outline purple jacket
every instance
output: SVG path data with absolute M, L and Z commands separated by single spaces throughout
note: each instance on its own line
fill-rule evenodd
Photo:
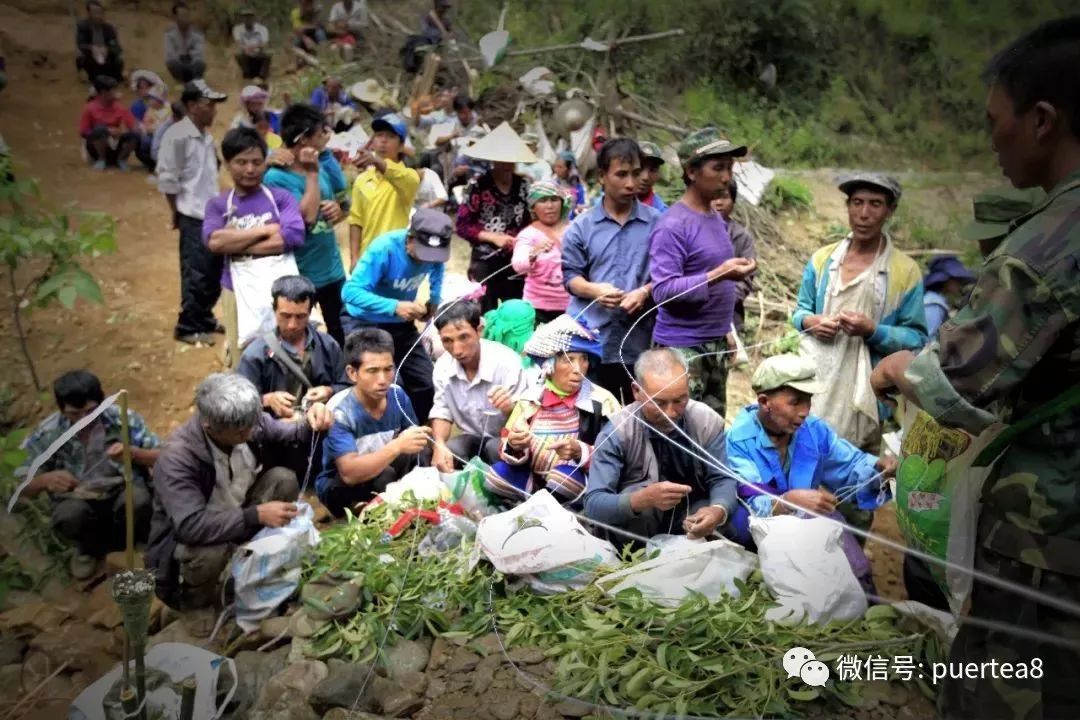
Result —
M 169 597 L 179 577 L 179 567 L 173 556 L 177 544 L 207 546 L 247 542 L 260 528 L 257 509 L 253 506 L 232 510 L 207 510 L 207 503 L 216 484 L 216 472 L 208 438 L 197 413 L 167 438 L 154 470 L 154 508 L 145 565 L 155 571 L 159 597 Z M 269 450 L 282 445 L 297 445 L 310 441 L 310 429 L 305 422 L 282 422 L 263 413 L 260 417 L 248 444 L 259 464 L 263 464 Z

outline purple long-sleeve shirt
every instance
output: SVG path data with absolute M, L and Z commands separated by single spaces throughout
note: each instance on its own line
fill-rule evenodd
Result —
M 659 307 L 653 336 L 655 344 L 673 347 L 688 347 L 724 338 L 731 329 L 735 296 L 734 282 L 722 280 L 710 286 L 706 280 L 707 272 L 735 256 L 725 221 L 719 213 L 700 214 L 680 202 L 672 206 L 657 222 L 650 236 L 650 271 L 653 284 L 652 297 Z
M 297 201 L 290 192 L 281 189 L 261 186 L 255 191 L 244 196 L 232 189 L 222 192 L 207 203 L 202 230 L 203 242 L 207 244 L 213 232 L 228 227 L 233 229 L 244 230 L 276 223 L 280 225 L 286 253 L 304 245 L 305 235 L 305 225 Z M 222 289 L 233 290 L 229 264 L 227 255 L 221 278 Z

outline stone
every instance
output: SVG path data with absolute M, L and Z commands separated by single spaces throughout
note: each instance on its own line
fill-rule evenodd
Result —
M 291 638 L 290 624 L 290 617 L 284 616 L 263 619 L 259 628 L 259 638 L 264 641 L 283 640 L 287 640 Z
M 385 681 L 367 664 L 349 663 L 334 659 L 329 661 L 327 676 L 313 688 L 309 698 L 309 703 L 316 712 L 323 714 L 334 708 L 355 708 L 368 713 L 376 708 L 375 690 L 378 680 Z
M 564 717 L 579 718 L 590 714 L 592 707 L 587 703 L 575 700 L 564 700 L 553 706 L 554 711 Z
M 430 655 L 427 670 L 429 673 L 442 668 L 449 660 L 455 649 L 442 637 L 437 637 L 434 641 L 430 651 Z
M 117 647 L 114 634 L 90 626 L 83 622 L 74 621 L 38 634 L 30 643 L 30 648 L 44 655 L 57 667 L 66 662 L 70 671 L 81 670 L 106 672 L 122 654 L 123 646 Z
M 429 678 L 425 694 L 429 699 L 439 697 L 447 693 L 447 684 L 445 680 L 438 678 Z
M 468 645 L 484 656 L 494 654 L 502 654 L 502 646 L 498 637 L 493 633 L 478 638 Z
M 377 677 L 373 689 L 373 694 L 379 711 L 388 716 L 396 718 L 401 717 L 408 717 L 421 709 L 424 704 L 423 695 L 408 689 L 404 688 L 389 680 Z
M 317 716 L 308 705 L 307 700 L 317 685 L 329 675 L 328 667 L 324 663 L 314 660 L 309 660 L 290 665 L 275 675 L 262 687 L 254 708 L 255 712 L 268 712 L 273 710 L 290 713 L 289 717 L 298 717 Z M 291 701 L 293 699 L 300 699 L 306 713 L 297 709 Z M 279 700 L 287 701 L 284 708 Z M 279 718 L 277 714 L 269 717 Z
M 510 650 L 507 656 L 513 663 L 521 665 L 533 665 L 543 663 L 546 659 L 544 651 L 536 647 L 521 647 Z
M 446 666 L 447 672 L 452 674 L 457 673 L 469 672 L 477 666 L 481 659 L 479 655 L 464 647 L 461 647 L 456 649 Z
M 0 615 L 0 630 L 6 631 L 21 630 L 29 630 L 35 633 L 39 633 L 59 627 L 71 614 L 43 600 L 38 600 L 19 606 Z
M 246 651 L 239 652 L 234 658 L 238 680 L 237 690 L 231 703 L 237 708 L 236 717 L 242 717 L 254 706 L 261 688 L 265 686 L 270 679 L 285 669 L 287 662 L 288 648 L 281 648 L 273 652 L 265 653 Z
M 519 710 L 520 696 L 515 693 L 500 693 L 494 696 L 489 695 L 487 699 L 487 708 L 491 715 L 497 720 L 515 720 L 519 715 Z
M 393 720 L 384 716 L 373 715 L 369 713 L 356 711 L 351 712 L 345 708 L 334 708 L 328 712 L 323 716 L 322 720 Z
M 0 666 L 15 664 L 21 663 L 28 646 L 24 640 L 17 638 L 5 638 L 0 639 Z
M 14 701 L 23 694 L 22 681 L 22 666 L 19 664 L 10 664 L 0 667 L 0 703 L 6 705 Z
M 148 649 L 163 643 L 186 643 L 205 649 L 210 649 L 208 638 L 198 638 L 190 631 L 186 622 L 182 619 L 177 619 L 149 638 Z
M 418 642 L 399 638 L 395 644 L 384 651 L 384 660 L 390 677 L 396 679 L 403 674 L 421 672 L 428 666 L 430 654 L 428 649 Z
M 473 692 L 479 695 L 487 691 L 494 679 L 494 673 L 499 667 L 502 661 L 501 656 L 495 655 L 491 655 L 480 661 L 471 675 Z
M 407 672 L 402 674 L 394 680 L 402 687 L 410 690 L 419 695 L 425 695 L 430 681 L 427 675 L 421 672 Z
M 287 693 L 277 697 L 269 707 L 265 709 L 260 708 L 255 710 L 248 716 L 250 720 L 320 720 L 318 716 L 307 703 L 303 696 L 293 693 Z

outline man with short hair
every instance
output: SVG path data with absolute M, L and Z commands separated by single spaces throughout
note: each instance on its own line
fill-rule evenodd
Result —
M 244 80 L 265 80 L 269 79 L 271 58 L 269 51 L 269 33 L 265 25 L 256 22 L 254 9 L 245 5 L 237 14 L 240 21 L 232 30 L 232 35 L 235 45 L 235 58 L 240 68 Z
M 978 678 L 946 679 L 939 705 L 944 718 L 992 717 L 1075 718 L 1080 708 L 1080 685 L 1075 681 L 1080 655 L 1074 643 L 1053 643 L 1038 636 L 1074 641 L 1080 634 L 1080 622 L 1072 609 L 1080 595 L 1080 490 L 1080 454 L 1076 451 L 1080 428 L 1080 298 L 1077 271 L 1080 246 L 1080 15 L 1049 21 L 1011 43 L 991 60 L 984 74 L 990 86 L 986 106 L 991 143 L 1002 171 L 1016 189 L 1041 188 L 1047 195 L 1016 220 L 982 266 L 967 305 L 942 326 L 937 339 L 916 356 L 905 351 L 880 361 L 871 380 L 877 393 L 899 391 L 943 425 L 978 434 L 999 420 L 1023 426 L 1004 448 L 982 490 L 981 512 L 974 540 L 974 569 L 1004 583 L 992 585 L 975 576 L 968 612 L 950 649 L 950 667 L 986 666 L 1004 660 L 1032 664 L 1031 658 L 1040 659 L 1040 674 L 982 674 Z M 1028 589 L 1027 597 L 1010 588 L 1016 584 Z
M 223 315 L 227 341 L 226 368 L 233 368 L 239 360 L 240 348 L 251 339 L 256 320 L 269 313 L 269 298 L 252 296 L 252 290 L 233 282 L 233 270 L 245 274 L 279 271 L 277 263 L 264 270 L 263 259 L 291 252 L 304 244 L 305 228 L 297 202 L 289 192 L 279 188 L 269 188 L 262 184 L 267 151 L 265 143 L 257 131 L 251 128 L 235 128 L 226 134 L 220 147 L 234 186 L 207 202 L 201 235 L 212 253 L 225 258 L 220 282 Z M 247 312 L 242 337 L 238 315 L 238 303 Z
M 180 232 L 181 309 L 174 332 L 174 339 L 190 344 L 214 344 L 212 333 L 225 330 L 213 317 L 213 308 L 220 296 L 223 258 L 211 252 L 202 240 L 202 227 L 206 206 L 218 193 L 218 163 L 214 140 L 209 130 L 215 116 L 217 105 L 227 98 L 226 94 L 213 90 L 202 80 L 195 80 L 185 85 L 181 98 L 187 116 L 173 125 L 164 133 L 158 153 L 156 170 L 159 191 L 165 195 L 173 220 L 173 227 Z
M 707 404 L 723 418 L 726 413 L 726 385 L 729 348 L 727 339 L 732 329 L 736 282 L 755 270 L 757 262 L 735 256 L 724 217 L 712 209 L 711 203 L 730 182 L 734 158 L 745 156 L 746 148 L 722 137 L 713 126 L 689 134 L 678 147 L 686 190 L 681 198 L 657 222 L 650 237 L 650 268 L 653 300 L 658 304 L 653 340 L 656 344 L 680 349 L 690 366 L 690 393 Z
M 433 403 L 432 362 L 420 340 L 415 322 L 429 319 L 440 302 L 445 265 L 449 257 L 453 223 L 444 213 L 428 209 L 419 209 L 415 214 L 408 228 L 384 233 L 371 244 L 342 291 L 344 306 L 342 324 L 347 334 L 360 327 L 371 326 L 382 328 L 392 336 L 394 344 L 394 361 L 399 367 L 400 383 L 408 394 L 421 422 L 426 422 Z M 426 277 L 429 285 L 429 301 L 425 304 L 416 302 L 417 292 Z
M 47 491 L 52 502 L 51 522 L 58 535 L 75 545 L 76 553 L 71 557 L 70 571 L 75 579 L 83 580 L 93 575 L 101 558 L 109 551 L 123 549 L 126 540 L 125 503 L 123 476 L 123 440 L 120 409 L 114 404 L 59 448 L 45 463 L 23 491 L 23 497 L 32 497 Z M 53 390 L 57 411 L 41 422 L 23 443 L 27 459 L 14 473 L 18 479 L 28 474 L 31 463 L 74 425 L 95 411 L 105 398 L 99 378 L 85 370 L 76 370 L 61 375 L 54 381 Z M 144 541 L 149 531 L 151 507 L 150 470 L 158 459 L 160 442 L 138 413 L 128 409 L 128 437 L 131 448 L 134 491 L 135 538 L 137 542 Z
M 425 449 L 430 437 L 429 429 L 418 424 L 408 395 L 395 383 L 394 340 L 385 330 L 369 327 L 357 330 L 347 337 L 345 351 L 348 377 L 355 387 L 335 399 L 334 424 L 327 437 L 323 452 L 323 469 L 316 481 L 317 496 L 331 513 L 338 517 L 344 516 L 347 509 L 355 513 L 358 506 L 370 500 L 390 483 L 402 478 L 416 463 L 416 455 Z
M 113 25 L 105 21 L 105 13 L 102 3 L 98 0 L 88 0 L 86 7 L 87 17 L 77 22 L 76 33 L 76 42 L 78 53 L 76 60 L 77 70 L 86 74 L 86 79 L 92 83 L 100 76 L 108 77 L 119 83 L 123 78 L 123 59 L 116 29 Z
M 356 104 L 345 89 L 341 77 L 334 75 L 326 77 L 313 91 L 310 98 L 310 104 L 322 112 L 329 126 L 336 132 L 345 132 L 352 126 L 356 108 Z
M 736 508 L 737 479 L 724 467 L 726 454 L 723 418 L 705 404 L 690 398 L 687 362 L 679 351 L 668 348 L 657 348 L 640 353 L 635 363 L 634 402 L 616 413 L 602 429 L 594 447 L 584 500 L 584 513 L 589 518 L 646 538 L 662 533 L 685 533 L 694 538 L 707 537 L 726 524 Z M 615 534 L 612 539 L 624 544 L 626 537 Z
M 654 187 L 660 176 L 660 169 L 666 162 L 658 145 L 652 142 L 645 141 L 639 143 L 643 158 L 638 196 L 638 200 L 644 204 L 652 207 L 662 214 L 669 208 L 662 198 L 655 192 Z
M 264 408 L 278 418 L 290 420 L 301 414 L 301 410 L 314 403 L 327 403 L 335 393 L 351 385 L 345 371 L 344 356 L 340 347 L 332 337 L 319 331 L 309 320 L 315 299 L 315 288 L 311 281 L 301 276 L 283 276 L 274 281 L 271 292 L 276 327 L 272 331 L 255 338 L 244 351 L 237 372 L 251 380 L 260 391 Z
M 172 13 L 175 23 L 164 34 L 165 52 L 165 64 L 171 75 L 179 82 L 185 83 L 202 78 L 206 71 L 205 52 L 206 41 L 202 33 L 191 24 L 190 10 L 185 2 L 175 2 L 172 8 Z
M 390 231 L 403 229 L 409 225 L 409 215 L 421 180 L 417 171 L 405 166 L 402 160 L 402 150 L 407 137 L 407 125 L 398 115 L 390 113 L 372 122 L 371 148 L 360 151 L 354 163 L 363 170 L 353 183 L 349 223 L 350 268 L 354 268 L 374 239 Z
M 430 462 L 442 472 L 451 472 L 476 455 L 490 465 L 499 459 L 500 434 L 513 407 L 513 400 L 527 388 L 527 377 L 518 354 L 503 344 L 481 338 L 480 330 L 482 319 L 479 305 L 471 301 L 456 301 L 438 309 L 434 323 L 445 352 L 434 365 L 434 403 L 429 415 L 434 443 Z M 460 431 L 458 435 L 450 437 L 454 426 Z
M 369 24 L 368 8 L 366 0 L 341 0 L 332 6 L 329 14 L 327 31 L 332 43 L 343 50 L 343 58 L 347 61 L 352 60 L 353 48 L 364 41 L 364 34 Z
M 825 391 L 815 396 L 812 410 L 841 436 L 863 450 L 875 451 L 880 441 L 881 422 L 889 416 L 889 410 L 877 402 L 868 382 L 871 370 L 883 356 L 905 349 L 918 350 L 927 340 L 921 271 L 916 262 L 895 247 L 884 227 L 901 199 L 901 187 L 894 178 L 878 173 L 858 171 L 842 179 L 838 188 L 846 195 L 850 232 L 844 240 L 826 245 L 814 253 L 805 268 L 791 324 L 799 331 L 810 331 L 802 337 L 803 351 L 815 360 Z
M 80 117 L 79 132 L 85 143 L 85 148 L 95 170 L 103 170 L 108 166 L 113 166 L 122 171 L 129 170 L 127 160 L 140 144 L 140 135 L 137 121 L 128 108 L 119 101 L 119 91 L 117 81 L 107 76 L 98 76 L 94 81 L 96 95 L 87 102 Z
M 648 238 L 660 213 L 637 200 L 642 164 L 641 152 L 636 142 L 628 138 L 618 138 L 605 142 L 596 159 L 605 196 L 601 203 L 578 217 L 566 230 L 562 247 L 563 281 L 571 297 L 567 313 L 583 320 L 598 334 L 603 350 L 602 362 L 596 376 L 596 383 L 609 391 L 624 405 L 631 397 L 632 364 L 651 342 L 653 321 L 651 315 L 639 317 L 650 301 Z
M 283 446 L 306 446 L 313 431 L 328 431 L 334 419 L 323 403 L 313 404 L 306 413 L 306 422 L 288 423 L 272 419 L 262 412 L 262 401 L 257 389 L 244 377 L 234 374 L 212 374 L 202 381 L 195 392 L 196 413 L 168 438 L 155 469 L 155 499 L 146 566 L 154 569 L 156 580 L 155 592 L 163 602 L 181 611 L 214 605 L 221 596 L 220 579 L 237 545 L 247 542 L 263 527 L 282 527 L 298 514 L 295 502 L 299 491 L 296 474 L 287 468 L 264 466 L 269 452 Z

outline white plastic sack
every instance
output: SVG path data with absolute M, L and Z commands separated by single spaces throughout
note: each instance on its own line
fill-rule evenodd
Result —
M 584 587 L 594 580 L 600 566 L 617 566 L 620 561 L 613 545 L 588 533 L 575 516 L 561 506 L 547 490 L 539 490 L 523 503 L 512 510 L 482 518 L 477 531 L 477 547 L 498 571 L 523 577 L 538 592 L 551 594 Z
M 781 606 L 766 611 L 766 619 L 795 623 L 802 621 L 822 624 L 835 620 L 849 620 L 862 617 L 867 607 L 865 595 L 853 572 L 841 546 L 842 527 L 837 522 L 821 518 L 800 518 L 793 515 L 781 515 L 771 517 L 750 519 L 750 532 L 757 546 L 764 582 Z
M 197 683 L 193 717 L 202 720 L 215 720 L 220 717 L 231 700 L 237 687 L 237 675 L 234 661 L 198 647 L 182 643 L 163 643 L 149 649 L 145 657 L 148 672 L 155 669 L 165 673 L 173 684 L 154 688 L 148 685 L 147 706 L 149 717 L 175 718 L 179 716 L 181 701 L 180 683 L 194 675 Z M 108 673 L 83 691 L 69 706 L 68 720 L 107 720 L 104 703 L 109 693 L 121 678 L 122 668 L 119 664 Z M 223 665 L 229 670 L 229 692 L 219 706 L 215 705 Z
M 670 536 L 664 541 L 659 557 L 602 577 L 597 582 L 606 593 L 614 595 L 628 588 L 637 588 L 646 597 L 661 605 L 676 607 L 692 592 L 702 593 L 711 601 L 719 600 L 725 593 L 737 599 L 741 594 L 734 581 L 735 577 L 744 582 L 757 565 L 757 556 L 738 545 L 723 539 L 706 542 L 698 542 L 682 536 Z
M 437 469 L 433 467 L 416 467 L 399 480 L 388 484 L 383 492 L 378 495 L 383 502 L 393 507 L 404 505 L 404 495 L 411 491 L 417 502 L 429 501 L 434 502 L 449 499 L 449 492 L 443 482 Z
M 239 260 L 234 259 L 230 260 L 229 267 L 237 306 L 238 342 L 242 347 L 255 338 L 276 328 L 272 304 L 271 287 L 275 280 L 283 276 L 300 274 L 293 253 L 284 254 Z
M 262 528 L 253 539 L 238 549 L 232 561 L 231 572 L 235 582 L 235 600 L 236 622 L 246 633 L 258 628 L 261 620 L 267 617 L 292 596 L 299 584 L 302 562 L 306 553 L 319 542 L 320 536 L 314 525 L 314 514 L 311 506 L 303 502 L 297 502 L 298 514 L 287 525 L 280 528 Z

